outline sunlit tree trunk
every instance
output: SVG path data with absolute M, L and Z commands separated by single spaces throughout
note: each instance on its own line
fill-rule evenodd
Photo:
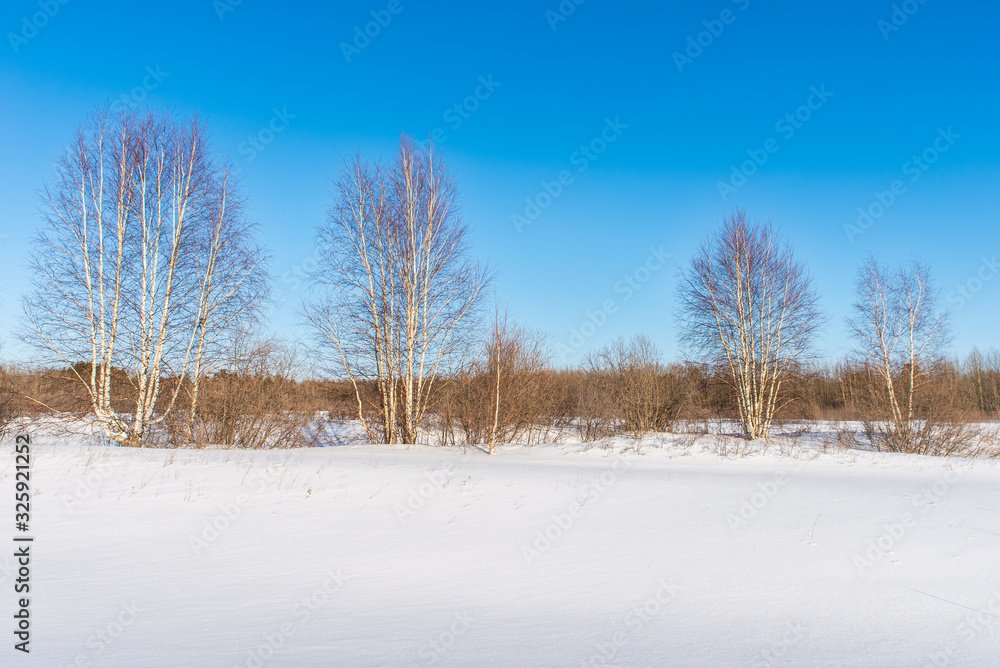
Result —
M 25 299 L 26 315 L 34 333 L 28 340 L 71 369 L 87 368 L 87 375 L 73 371 L 88 393 L 94 417 L 110 438 L 124 445 L 141 445 L 150 428 L 163 420 L 175 404 L 196 353 L 200 329 L 210 316 L 210 302 L 199 298 L 199 286 L 206 281 L 206 268 L 197 262 L 200 233 L 228 195 L 218 189 L 219 176 L 206 151 L 204 132 L 196 119 L 182 123 L 152 113 L 141 116 L 128 109 L 94 114 L 78 132 L 74 144 L 59 164 L 56 179 L 44 192 L 45 226 L 35 246 L 33 287 Z M 123 370 L 131 386 L 129 396 L 115 395 L 114 371 Z M 177 381 L 166 397 L 160 395 L 167 376 Z M 132 403 L 132 414 L 121 414 L 119 407 L 125 401 Z M 76 365 L 81 359 L 89 362 L 84 368 Z
M 783 382 L 807 352 L 819 321 L 816 292 L 804 267 L 795 260 L 791 249 L 780 241 L 770 224 L 753 224 L 747 221 L 745 212 L 738 211 L 725 221 L 720 229 L 697 253 L 684 275 L 680 291 L 682 323 L 686 342 L 696 351 L 726 369 L 736 396 L 740 420 L 749 439 L 767 438 L 776 413 L 787 401 L 782 389 Z

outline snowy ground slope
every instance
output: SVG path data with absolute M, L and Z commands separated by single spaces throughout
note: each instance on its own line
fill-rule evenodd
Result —
M 476 450 L 347 446 L 284 452 L 129 450 L 41 440 L 33 446 L 33 640 L 27 665 L 62 666 L 657 666 L 996 666 L 1000 660 L 1000 467 L 997 462 L 793 450 L 731 459 L 669 441 L 650 442 L 643 454 L 574 444 L 505 448 L 491 457 Z M 3 444 L 0 492 L 3 526 L 13 526 L 13 447 Z M 0 557 L 4 609 L 14 608 L 12 558 Z

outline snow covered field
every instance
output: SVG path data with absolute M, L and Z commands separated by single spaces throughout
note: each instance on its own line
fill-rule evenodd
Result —
M 39 436 L 33 446 L 31 657 L 4 649 L 2 665 L 77 666 L 786 666 L 996 666 L 1000 653 L 1000 463 L 775 446 L 740 457 L 722 457 L 707 440 L 648 439 L 639 455 L 625 439 L 606 445 L 561 444 L 502 448 L 492 457 L 470 448 L 344 446 L 280 452 L 141 450 L 88 446 Z M 13 536 L 13 445 L 2 445 L 1 508 Z M 0 565 L 5 610 L 15 607 L 13 551 L 5 550 Z

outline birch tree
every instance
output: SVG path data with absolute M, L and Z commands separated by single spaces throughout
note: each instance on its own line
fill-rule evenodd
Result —
M 206 239 L 211 237 L 212 222 L 233 195 L 225 185 L 226 179 L 210 158 L 205 131 L 196 117 L 182 122 L 163 114 L 107 109 L 95 113 L 82 125 L 57 167 L 55 178 L 42 192 L 43 226 L 34 244 L 32 286 L 24 301 L 28 341 L 40 348 L 49 361 L 66 365 L 86 389 L 94 417 L 110 438 L 126 446 L 140 445 L 152 427 L 163 420 L 174 407 L 194 360 L 203 359 L 209 335 L 223 325 L 212 308 L 230 297 L 220 285 L 233 286 L 232 278 L 219 280 L 218 259 L 206 262 Z M 115 391 L 112 376 L 125 371 L 130 389 L 126 397 Z M 238 264 L 225 270 L 255 274 L 258 266 Z M 177 380 L 164 398 L 160 395 L 168 376 Z M 218 235 L 249 239 L 229 227 Z
M 327 220 L 319 229 L 318 239 L 324 259 L 316 271 L 317 296 L 306 303 L 306 315 L 339 369 L 354 386 L 359 420 L 372 442 L 416 443 L 437 378 L 449 369 L 458 352 L 469 344 L 470 318 L 477 312 L 488 276 L 468 255 L 466 228 L 457 206 L 458 188 L 432 148 L 422 149 L 404 135 L 391 166 L 366 161 L 358 154 L 348 161 L 333 189 L 334 201 Z M 376 405 L 366 400 L 368 387 L 375 387 Z
M 204 216 L 200 219 L 193 246 L 195 275 L 197 280 L 196 298 L 190 304 L 195 333 L 188 407 L 188 437 L 196 441 L 201 437 L 197 432 L 197 408 L 202 378 L 226 365 L 235 339 L 243 337 L 260 319 L 269 294 L 269 286 L 266 276 L 268 257 L 257 241 L 257 226 L 246 218 L 242 199 L 230 165 L 224 165 L 216 174 Z
M 926 264 L 915 260 L 892 271 L 871 255 L 859 269 L 856 287 L 857 298 L 847 326 L 855 342 L 855 354 L 862 368 L 877 380 L 874 394 L 876 414 L 864 416 L 865 431 L 884 448 L 896 451 L 908 451 L 921 441 L 933 446 L 933 430 L 937 427 L 917 405 L 922 388 L 930 382 L 950 339 L 946 313 L 938 308 L 939 297 Z
M 817 294 L 803 265 L 796 260 L 790 247 L 779 239 L 771 224 L 748 222 L 745 211 L 735 211 L 698 251 L 683 275 L 679 292 L 681 326 L 684 339 L 695 352 L 724 370 L 735 394 L 742 428 L 751 440 L 767 437 L 776 412 L 790 400 L 782 387 L 789 375 L 809 351 L 818 323 Z

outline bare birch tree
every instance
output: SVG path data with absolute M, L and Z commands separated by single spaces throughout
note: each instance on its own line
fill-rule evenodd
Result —
M 319 294 L 305 305 L 306 316 L 355 389 L 358 417 L 372 442 L 415 443 L 437 379 L 469 342 L 470 317 L 477 311 L 488 277 L 485 271 L 467 256 L 466 227 L 457 208 L 457 186 L 431 148 L 422 149 L 404 135 L 392 166 L 366 162 L 358 153 L 348 163 L 333 189 L 334 204 L 318 235 L 324 258 L 315 274 Z M 364 385 L 376 387 L 379 405 L 366 407 Z
M 747 436 L 752 440 L 767 437 L 776 412 L 789 400 L 782 387 L 789 374 L 808 352 L 820 320 L 815 292 L 809 275 L 787 244 L 780 240 L 770 223 L 749 223 L 745 211 L 735 211 L 700 249 L 683 275 L 679 293 L 680 319 L 684 339 L 696 353 L 725 370 L 736 396 L 740 420 Z
M 191 301 L 196 338 L 190 375 L 191 381 L 188 409 L 188 436 L 197 442 L 197 408 L 202 377 L 223 367 L 236 338 L 244 337 L 259 319 L 269 296 L 269 284 L 266 277 L 267 257 L 257 240 L 257 226 L 246 218 L 242 199 L 232 173 L 232 168 L 227 163 L 216 173 L 205 214 L 199 222 L 194 249 L 194 268 L 197 279 L 197 298 Z
M 947 313 L 939 308 L 939 295 L 926 264 L 917 260 L 891 270 L 870 256 L 860 268 L 857 281 L 857 297 L 848 326 L 855 342 L 855 354 L 859 365 L 872 380 L 862 420 L 863 428 L 873 445 L 880 449 L 927 454 L 949 454 L 975 448 L 976 434 L 947 407 L 951 402 L 941 392 L 935 381 L 945 367 L 943 353 L 950 340 Z
M 32 287 L 24 302 L 28 328 L 25 339 L 41 349 L 49 360 L 67 365 L 86 390 L 94 417 L 110 438 L 124 445 L 140 445 L 152 426 L 162 421 L 175 404 L 193 360 L 203 357 L 207 338 L 221 325 L 211 306 L 228 298 L 209 285 L 232 285 L 233 280 L 212 278 L 205 257 L 214 219 L 232 195 L 209 154 L 205 131 L 196 118 L 181 123 L 166 115 L 107 109 L 91 115 L 57 166 L 55 181 L 42 192 L 43 227 L 34 245 Z M 114 391 L 113 376 L 125 370 L 131 393 L 125 398 Z M 165 378 L 172 376 L 178 380 L 164 403 L 159 400 Z M 258 267 L 237 262 L 226 270 L 254 274 Z M 126 399 L 134 406 L 130 414 L 116 408 Z M 241 236 L 229 227 L 220 236 Z M 157 413 L 159 403 L 167 408 Z

